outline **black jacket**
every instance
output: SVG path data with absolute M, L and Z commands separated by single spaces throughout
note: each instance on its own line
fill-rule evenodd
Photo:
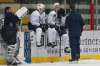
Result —
M 66 17 L 65 28 L 68 28 L 70 38 L 71 37 L 77 37 L 81 36 L 81 32 L 82 34 L 84 24 L 81 14 L 75 11 L 71 11 L 69 15 L 69 16 Z

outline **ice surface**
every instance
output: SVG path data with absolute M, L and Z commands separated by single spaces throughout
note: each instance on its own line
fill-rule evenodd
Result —
M 62 62 L 50 63 L 34 63 L 30 64 L 24 63 L 20 65 L 17 66 L 100 66 L 100 60 L 81 60 L 77 63 L 72 64 L 68 62 Z

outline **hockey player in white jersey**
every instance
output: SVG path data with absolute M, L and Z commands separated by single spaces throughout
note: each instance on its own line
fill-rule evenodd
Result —
M 42 29 L 42 25 L 46 23 L 45 22 L 46 16 L 44 10 L 45 12 L 45 5 L 41 3 L 39 4 L 37 4 L 37 9 L 36 10 L 32 12 L 30 19 L 32 26 L 32 30 L 34 30 L 36 39 L 36 43 L 37 47 L 41 47 L 41 37 L 43 30 Z
M 56 45 L 55 42 L 57 38 L 56 37 L 58 34 L 61 39 L 61 36 L 66 33 L 66 31 L 64 27 L 66 15 L 65 14 L 65 10 L 62 8 L 61 7 L 60 3 L 54 3 L 54 10 L 49 13 L 48 19 L 48 23 L 50 26 L 48 29 L 48 42 L 49 40 L 48 46 L 53 47 L 57 46 Z M 60 41 L 61 41 L 62 40 L 60 40 Z M 61 43 L 60 44 L 61 46 Z
M 54 3 L 53 8 L 55 9 L 49 13 L 48 18 L 48 22 L 49 26 L 48 31 L 48 42 L 47 46 L 52 47 L 52 48 L 56 46 L 55 42 L 56 40 L 56 34 L 57 32 L 55 28 L 57 21 L 57 13 L 60 9 L 60 4 L 58 3 Z

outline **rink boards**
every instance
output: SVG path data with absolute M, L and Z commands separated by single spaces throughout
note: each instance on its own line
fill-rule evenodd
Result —
M 61 38 L 61 43 L 60 41 L 60 38 L 57 33 L 57 38 L 55 43 L 57 46 L 53 48 L 47 46 L 48 41 L 47 37 L 47 33 L 43 33 L 41 41 L 41 44 L 44 44 L 40 47 L 37 47 L 36 44 L 35 40 L 37 40 L 33 37 L 35 37 L 34 32 L 32 31 L 28 32 L 18 32 L 18 36 L 17 38 L 19 39 L 18 43 L 20 43 L 20 49 L 19 53 L 18 58 L 29 63 L 34 63 L 49 62 L 57 62 L 61 61 L 65 62 L 69 60 L 70 58 L 70 53 L 68 53 L 64 51 L 67 46 L 68 51 L 69 49 L 70 51 L 69 44 L 68 34 L 64 34 Z M 80 48 L 81 46 L 81 59 L 93 59 L 100 60 L 100 31 L 84 31 L 82 34 L 81 39 L 81 43 Z M 2 58 L 0 58 L 0 64 L 4 64 L 6 60 L 3 57 L 5 56 L 3 55 L 2 56 L 3 53 L 4 54 L 3 51 L 2 53 L 2 54 L 1 54 L 0 54 Z M 60 47 L 60 42 L 61 44 L 61 45 Z M 1 49 L 0 51 L 1 52 Z
M 47 45 L 48 41 L 46 33 L 44 35 L 44 32 L 42 37 L 41 41 L 42 39 L 41 43 L 44 45 L 40 47 L 37 47 L 35 42 L 35 38 L 34 38 L 35 36 L 33 31 L 32 31 L 28 33 L 27 31 L 27 36 L 30 36 L 30 43 L 28 43 L 28 44 L 32 45 L 29 47 L 31 47 L 31 51 L 30 49 L 23 49 L 26 50 L 26 51 L 23 52 L 25 53 L 26 52 L 26 53 L 32 51 L 31 52 L 31 55 L 28 53 L 28 57 L 30 56 L 31 56 L 31 61 L 31 62 L 35 63 L 42 62 L 55 62 L 62 61 L 66 61 L 70 59 L 70 53 L 64 52 L 64 51 L 67 46 L 68 50 L 70 50 L 69 45 L 69 43 L 68 34 L 64 34 L 61 38 L 61 49 L 60 46 L 60 38 L 57 33 L 57 38 L 55 43 L 56 43 L 57 46 L 53 48 L 48 47 Z M 95 59 L 100 60 L 100 31 L 85 31 L 82 33 L 81 40 L 81 46 L 80 44 L 81 50 L 81 59 Z M 27 41 L 23 40 L 20 44 L 25 47 L 25 43 L 26 45 L 27 43 Z M 21 35 L 22 33 L 23 37 L 20 38 L 24 39 L 23 38 L 25 39 L 25 37 L 24 37 L 26 35 L 25 32 L 21 32 Z M 29 60 L 28 58 L 27 59 Z

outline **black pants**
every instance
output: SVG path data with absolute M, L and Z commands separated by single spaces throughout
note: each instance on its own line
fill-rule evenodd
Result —
M 80 37 L 69 37 L 69 41 L 71 50 L 71 55 L 72 59 L 79 59 L 80 57 Z

